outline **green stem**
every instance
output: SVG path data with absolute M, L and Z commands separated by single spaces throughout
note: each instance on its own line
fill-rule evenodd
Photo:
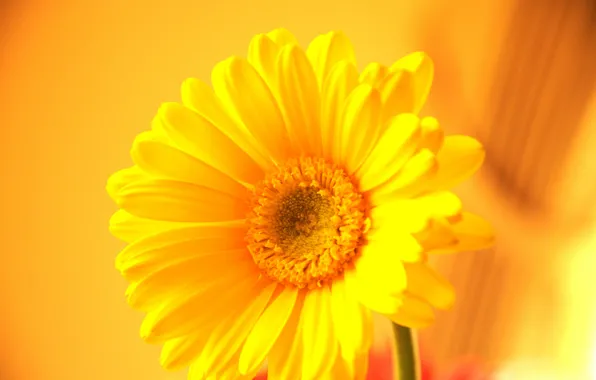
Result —
M 397 361 L 397 368 L 398 380 L 420 380 L 420 365 L 417 350 L 417 345 L 413 330 L 393 323 L 393 329 L 396 343 Z

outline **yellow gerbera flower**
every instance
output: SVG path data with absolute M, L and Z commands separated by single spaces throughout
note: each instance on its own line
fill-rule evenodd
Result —
M 339 31 L 316 37 L 304 52 L 290 33 L 282 28 L 253 38 L 246 58 L 232 57 L 216 65 L 212 73 L 212 87 L 196 79 L 189 79 L 182 85 L 182 104 L 166 103 L 160 108 L 150 131 L 139 134 L 131 149 L 134 166 L 115 173 L 108 182 L 108 192 L 121 209 L 111 218 L 111 233 L 130 244 L 117 257 L 117 267 L 131 283 L 126 295 L 131 306 L 147 312 L 140 334 L 149 343 L 163 343 L 162 365 L 169 369 L 190 366 L 190 379 L 251 379 L 267 359 L 270 379 L 363 379 L 373 332 L 371 310 L 388 316 L 395 323 L 418 328 L 433 322 L 433 308 L 448 308 L 454 301 L 453 287 L 426 264 L 427 255 L 487 248 L 493 239 L 490 227 L 479 217 L 463 211 L 459 198 L 447 190 L 479 169 L 485 153 L 477 141 L 467 136 L 444 136 L 436 119 L 417 117 L 431 86 L 434 65 L 424 53 L 411 54 L 388 67 L 373 62 L 358 74 L 351 42 Z

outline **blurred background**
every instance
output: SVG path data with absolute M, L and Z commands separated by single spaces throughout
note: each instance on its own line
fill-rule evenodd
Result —
M 113 267 L 114 257 L 123 246 L 108 234 L 107 221 L 115 208 L 103 190 L 109 174 L 131 163 L 127 153 L 134 136 L 147 128 L 160 102 L 178 100 L 181 81 L 190 75 L 208 81 L 212 65 L 232 54 L 245 54 L 251 36 L 282 26 L 294 32 L 304 46 L 316 35 L 336 28 L 345 31 L 354 43 L 361 69 L 369 60 L 390 63 L 408 52 L 425 49 L 436 63 L 435 84 L 425 113 L 438 117 L 448 132 L 473 134 L 487 146 L 487 163 L 477 177 L 457 190 L 469 207 L 489 219 L 497 229 L 498 243 L 494 250 L 442 258 L 435 263 L 457 287 L 459 299 L 453 311 L 441 313 L 435 326 L 421 332 L 422 343 L 440 368 L 447 368 L 460 357 L 472 356 L 498 370 L 503 380 L 596 380 L 596 162 L 593 148 L 596 143 L 596 3 L 592 0 L 382 0 L 220 1 L 83 1 L 1 0 L 0 5 L 0 361 L 0 380 L 186 379 L 184 373 L 165 373 L 158 364 L 158 348 L 144 344 L 137 335 L 142 315 L 129 309 L 124 300 L 125 282 Z M 378 335 L 389 337 L 390 327 L 381 325 Z

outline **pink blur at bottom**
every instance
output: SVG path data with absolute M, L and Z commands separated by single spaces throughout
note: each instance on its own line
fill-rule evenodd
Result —
M 431 359 L 422 350 L 421 357 L 421 380 L 492 380 L 493 378 L 488 370 L 482 366 L 479 362 L 473 359 L 463 359 L 454 364 L 451 370 L 442 374 L 434 367 Z M 396 378 L 394 371 L 394 356 L 391 349 L 387 347 L 379 348 L 372 347 L 369 357 L 369 368 L 366 380 L 395 380 Z M 266 373 L 261 373 L 254 380 L 267 380 Z

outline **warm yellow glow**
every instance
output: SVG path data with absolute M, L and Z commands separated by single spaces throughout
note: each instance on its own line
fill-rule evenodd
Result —
M 163 343 L 162 365 L 172 369 L 190 366 L 190 379 L 201 379 L 203 375 L 251 379 L 267 358 L 270 379 L 285 379 L 300 373 L 305 378 L 363 379 L 373 333 L 371 312 L 381 313 L 400 325 L 417 328 L 433 324 L 436 309 L 450 309 L 455 299 L 453 286 L 426 263 L 429 255 L 484 249 L 492 245 L 494 237 L 490 225 L 480 217 L 463 210 L 462 202 L 450 189 L 475 173 L 484 161 L 484 149 L 478 141 L 468 136 L 445 136 L 437 119 L 417 116 L 431 87 L 434 68 L 431 59 L 424 53 L 411 53 L 388 67 L 374 62 L 358 74 L 351 43 L 341 31 L 317 36 L 304 51 L 289 31 L 279 29 L 252 38 L 247 58 L 231 57 L 214 66 L 211 87 L 197 79 L 187 79 L 182 86 L 182 103 L 163 104 L 150 130 L 137 136 L 132 149 L 133 167 L 116 172 L 108 182 L 107 191 L 121 209 L 111 218 L 111 233 L 130 244 L 117 257 L 117 267 L 131 283 L 127 292 L 129 305 L 148 313 L 141 327 L 141 336 L 150 343 Z

